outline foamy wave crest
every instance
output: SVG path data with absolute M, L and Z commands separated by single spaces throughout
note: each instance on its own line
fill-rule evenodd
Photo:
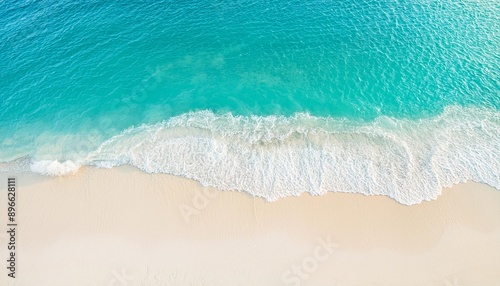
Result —
M 219 115 L 206 111 L 188 113 L 154 125 L 147 125 L 131 128 L 106 141 L 90 153 L 76 153 L 68 161 L 55 156 L 52 161 L 46 151 L 41 159 L 25 157 L 8 163 L 0 163 L 0 172 L 31 172 L 47 175 L 62 175 L 75 172 L 82 164 L 106 168 L 127 164 L 133 165 L 149 173 L 168 173 L 198 180 L 203 184 L 225 190 L 239 190 L 273 201 L 286 196 L 297 196 L 304 192 L 316 195 L 332 192 L 361 193 L 367 195 L 386 195 L 404 204 L 413 204 L 436 198 L 444 187 L 469 180 L 486 183 L 500 190 L 500 111 L 452 106 L 447 108 L 440 116 L 415 121 L 381 116 L 371 123 L 344 119 L 317 117 L 302 113 L 291 117 L 275 116 L 234 116 L 230 114 Z
M 217 115 L 208 111 L 188 113 L 162 123 L 131 128 L 105 142 L 86 158 L 86 164 L 107 168 L 124 164 L 131 164 L 149 173 L 167 173 L 195 179 L 206 185 L 225 190 L 239 190 L 273 201 L 279 198 L 308 192 L 314 195 L 324 194 L 329 191 L 338 192 L 361 193 L 367 195 L 386 195 L 404 204 L 413 204 L 437 198 L 443 187 L 469 180 L 486 183 L 500 190 L 500 116 L 498 111 L 456 107 L 447 107 L 441 116 L 416 121 L 381 117 L 370 123 L 330 118 L 315 117 L 307 114 L 298 114 L 292 117 L 272 116 L 263 117 L 249 116 Z
M 13 161 L 5 163 L 0 163 L 0 172 L 15 173 L 21 173 L 30 172 L 39 174 L 43 175 L 54 176 L 60 176 L 76 172 L 81 166 L 81 165 L 75 162 L 69 160 L 62 162 L 57 161 L 59 160 L 35 160 L 32 158 L 27 157 L 23 157 Z
M 43 175 L 58 176 L 76 172 L 81 166 L 79 164 L 72 161 L 68 160 L 64 162 L 60 162 L 57 160 L 43 160 L 39 161 L 35 161 L 30 164 L 30 170 L 35 173 L 38 173 Z

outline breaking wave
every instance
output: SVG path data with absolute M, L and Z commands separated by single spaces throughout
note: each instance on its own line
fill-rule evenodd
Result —
M 224 190 L 244 191 L 270 201 L 289 196 L 297 196 L 304 192 L 316 195 L 332 192 L 361 193 L 367 195 L 386 195 L 403 204 L 414 204 L 437 198 L 443 187 L 470 180 L 488 184 L 500 190 L 500 112 L 493 110 L 449 106 L 438 116 L 419 120 L 399 119 L 382 116 L 371 122 L 354 121 L 345 119 L 318 117 L 303 113 L 290 117 L 278 116 L 236 116 L 229 114 L 218 115 L 208 111 L 190 112 L 161 123 L 130 128 L 102 143 L 98 148 L 76 162 L 68 161 L 32 160 L 29 164 L 30 171 L 48 175 L 60 175 L 77 170 L 82 164 L 106 168 L 127 164 L 133 165 L 148 173 L 167 173 L 194 179 L 205 185 Z

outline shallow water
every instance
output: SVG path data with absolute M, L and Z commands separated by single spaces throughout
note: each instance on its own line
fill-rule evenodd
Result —
M 500 20 L 500 4 L 496 1 L 268 1 L 201 1 L 143 1 L 135 3 L 112 1 L 4 1 L 0 2 L 0 159 L 3 170 L 27 170 L 49 175 L 61 175 L 76 170 L 82 165 L 109 167 L 130 163 L 147 172 L 162 172 L 182 175 L 222 189 L 238 189 L 272 200 L 306 191 L 316 194 L 332 191 L 357 192 L 388 195 L 406 204 L 435 198 L 443 186 L 466 180 L 476 180 L 500 188 Z

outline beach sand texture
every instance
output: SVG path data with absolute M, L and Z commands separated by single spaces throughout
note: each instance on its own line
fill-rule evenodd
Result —
M 500 192 L 488 186 L 471 182 L 445 189 L 438 200 L 411 206 L 402 205 L 387 197 L 377 196 L 369 197 L 358 194 L 330 193 L 320 197 L 304 194 L 299 197 L 288 197 L 271 203 L 244 193 L 219 191 L 202 186 L 195 181 L 165 174 L 147 174 L 128 166 L 110 169 L 81 168 L 76 174 L 60 177 L 47 177 L 26 173 L 16 175 L 17 189 L 17 263 L 15 280 L 2 274 L 0 285 L 116 285 L 340 285 L 344 286 L 383 285 L 455 286 L 460 285 L 500 285 Z M 2 184 L 0 197 L 2 204 L 0 257 L 7 257 L 6 240 L 6 184 Z M 9 174 L 1 173 L 1 182 L 6 182 Z

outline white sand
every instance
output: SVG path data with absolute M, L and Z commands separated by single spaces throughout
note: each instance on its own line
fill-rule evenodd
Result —
M 443 191 L 438 200 L 413 206 L 404 206 L 386 197 L 367 197 L 355 194 L 329 194 L 319 197 L 304 195 L 268 203 L 243 193 L 218 191 L 203 187 L 194 181 L 168 175 L 148 175 L 129 166 L 106 170 L 86 168 L 71 176 L 49 178 L 28 174 L 17 174 L 18 201 L 17 266 L 15 280 L 6 276 L 6 271 L 1 270 L 0 285 L 72 285 L 129 285 L 326 285 L 331 286 L 384 285 L 440 285 L 445 286 L 500 285 L 500 192 L 484 185 L 473 183 L 462 184 Z M 1 241 L 0 256 L 4 264 L 7 257 L 6 240 L 6 174 L 0 174 L 0 237 Z

